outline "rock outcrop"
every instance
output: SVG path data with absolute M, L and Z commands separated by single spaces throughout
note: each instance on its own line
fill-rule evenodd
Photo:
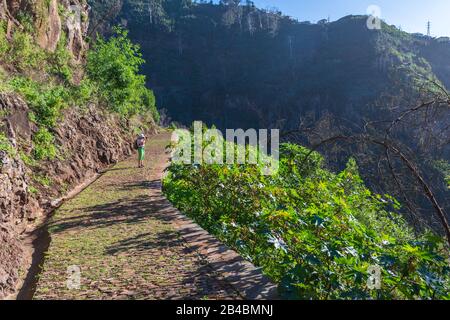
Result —
M 0 299 L 6 296 L 13 291 L 19 278 L 19 271 L 24 263 L 24 252 L 20 236 L 26 229 L 29 221 L 28 218 L 39 213 L 40 209 L 38 201 L 32 197 L 29 191 L 31 172 L 19 158 L 16 154 L 11 154 L 5 151 L 0 150 Z M 31 141 L 31 126 L 27 118 L 28 109 L 22 100 L 14 96 L 1 94 L 0 97 L 0 114 L 8 114 L 0 124 L 0 132 L 6 132 L 12 147 L 16 150 L 18 135 Z
M 50 0 L 48 3 L 48 8 L 44 7 L 40 8 L 39 12 L 42 13 L 37 17 L 36 24 L 36 28 L 38 32 L 37 37 L 37 43 L 43 48 L 53 52 L 56 48 L 60 38 L 62 30 L 61 19 L 58 13 L 58 4 L 56 0 Z
M 0 93 L 0 260 L 0 300 L 14 292 L 29 265 L 30 254 L 26 249 L 25 238 L 39 223 L 50 212 L 60 203 L 61 199 L 82 184 L 89 181 L 105 168 L 131 154 L 133 137 L 131 128 L 141 124 L 132 124 L 94 105 L 79 107 L 72 106 L 64 111 L 61 123 L 56 127 L 51 129 L 58 149 L 58 156 L 55 160 L 36 163 L 32 160 L 33 137 L 39 130 L 30 119 L 31 110 L 25 101 L 14 93 Z M 16 30 L 26 30 L 32 22 L 34 29 L 33 35 L 37 44 L 49 52 L 54 51 L 62 39 L 65 39 L 68 50 L 73 54 L 73 70 L 82 69 L 87 46 L 85 39 L 89 26 L 88 16 L 90 9 L 85 0 L 0 0 L 0 20 L 6 23 L 6 36 L 11 37 Z M 0 68 L 10 69 L 4 61 L 0 61 Z M 13 72 L 19 72 L 12 67 Z
M 58 44 L 64 33 L 67 40 L 67 47 L 76 61 L 80 60 L 87 46 L 84 40 L 86 34 L 89 26 L 89 21 L 88 17 L 89 11 L 89 7 L 85 0 L 36 0 L 32 1 L 24 0 L 0 0 L 0 19 L 7 21 L 9 35 L 14 27 L 21 28 L 20 17 L 29 16 L 33 21 L 36 33 L 36 42 L 43 48 L 49 51 L 54 51 Z
M 10 156 L 3 151 L 0 151 L 0 299 L 12 292 L 19 277 L 19 271 L 24 262 L 23 259 L 24 252 L 21 244 L 20 233 L 24 231 L 26 218 L 29 213 L 31 208 L 36 205 L 36 201 L 32 199 L 28 196 L 28 183 L 26 178 L 26 167 L 18 160 Z

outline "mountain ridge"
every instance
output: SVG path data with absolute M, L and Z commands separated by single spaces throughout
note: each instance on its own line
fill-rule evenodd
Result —
M 446 86 L 450 86 L 450 69 L 441 67 L 445 62 L 429 52 L 436 48 L 448 55 L 450 51 L 450 41 L 403 32 L 382 22 L 382 30 L 369 30 L 366 25 L 367 16 L 350 15 L 330 23 L 324 21 L 314 24 L 294 20 L 277 12 L 268 12 L 249 5 L 220 5 L 169 0 L 148 2 L 153 7 L 151 16 L 142 2 L 125 0 L 115 18 L 108 20 L 112 24 L 121 24 L 129 28 L 131 38 L 141 45 L 144 57 L 151 63 L 144 66 L 143 72 L 148 75 L 149 85 L 155 88 L 159 106 L 166 109 L 173 120 L 188 125 L 196 119 L 221 128 L 232 127 L 273 127 L 283 121 L 285 129 L 291 129 L 297 126 L 301 116 L 313 111 L 319 117 L 328 111 L 347 114 L 354 104 L 364 109 L 393 86 L 389 73 L 407 63 L 423 76 L 439 78 Z M 404 78 L 410 70 L 402 70 L 399 76 Z

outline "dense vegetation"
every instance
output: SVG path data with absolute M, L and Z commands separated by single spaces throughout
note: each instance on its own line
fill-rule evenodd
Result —
M 450 160 L 449 162 L 442 160 L 440 161 L 438 161 L 435 166 L 438 167 L 436 168 L 442 172 L 444 176 L 449 189 L 450 189 Z
M 164 182 L 164 190 L 174 204 L 204 227 L 257 265 L 262 267 L 265 274 L 278 283 L 282 296 L 286 298 L 315 299 L 450 299 L 450 269 L 448 263 L 448 247 L 443 239 L 428 231 L 417 236 L 398 213 L 399 203 L 390 196 L 373 194 L 361 180 L 355 160 L 350 159 L 345 170 L 337 174 L 324 169 L 322 155 L 297 145 L 284 144 L 281 149 L 280 170 L 276 176 L 264 176 L 257 165 L 189 165 L 173 163 Z M 369 266 L 381 266 L 381 290 L 372 290 L 367 286 Z M 226 147 L 235 147 L 228 143 Z
M 127 32 L 119 28 L 115 29 L 115 33 L 107 40 L 99 38 L 92 46 L 91 50 L 87 53 L 86 74 L 83 66 L 74 62 L 71 54 L 66 47 L 66 36 L 62 36 L 54 52 L 49 52 L 39 47 L 35 42 L 33 27 L 15 30 L 10 41 L 6 36 L 4 23 L 0 21 L 0 61 L 11 68 L 8 74 L 0 68 L 1 91 L 9 92 L 14 91 L 23 96 L 31 108 L 30 120 L 37 124 L 38 130 L 33 136 L 33 159 L 38 160 L 53 159 L 59 155 L 52 131 L 62 120 L 63 110 L 70 107 L 86 108 L 89 103 L 94 103 L 115 112 L 124 117 L 129 118 L 137 114 L 143 115 L 149 113 L 157 122 L 159 116 L 152 91 L 146 88 L 146 77 L 139 74 L 139 67 L 145 62 L 141 57 L 138 46 L 130 42 L 127 37 Z M 24 160 L 28 161 L 27 155 L 23 154 Z M 79 80 L 74 80 L 75 72 Z
M 98 92 L 111 109 L 125 116 L 130 116 L 139 113 L 151 112 L 157 122 L 159 117 L 155 103 L 155 97 L 152 91 L 145 87 L 146 81 L 146 77 L 139 74 L 139 68 L 146 62 L 141 57 L 139 50 L 139 46 L 134 44 L 127 38 L 128 32 L 119 28 L 115 28 L 115 34 L 107 41 L 102 39 L 98 39 L 93 46 L 92 50 L 88 53 L 88 59 L 87 68 L 89 79 L 97 83 L 98 87 Z

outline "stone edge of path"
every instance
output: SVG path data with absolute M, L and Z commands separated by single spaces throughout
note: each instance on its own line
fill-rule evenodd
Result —
M 172 216 L 175 227 L 185 242 L 188 248 L 197 252 L 201 257 L 207 261 L 214 271 L 220 275 L 222 279 L 232 286 L 243 298 L 250 300 L 274 300 L 279 299 L 277 291 L 277 286 L 271 282 L 269 278 L 263 275 L 260 269 L 256 267 L 229 248 L 190 219 L 177 209 L 166 199 L 170 208 L 167 213 Z
M 184 241 L 188 249 L 193 250 L 204 260 L 205 260 L 212 269 L 216 273 L 236 291 L 244 298 L 250 300 L 279 300 L 278 290 L 277 286 L 256 267 L 202 228 L 183 213 L 173 206 L 165 196 L 163 190 L 163 181 L 167 174 L 167 168 L 170 162 L 169 152 L 166 149 L 167 161 L 159 173 L 157 178 L 161 194 L 167 206 L 163 213 L 165 217 L 170 219 Z

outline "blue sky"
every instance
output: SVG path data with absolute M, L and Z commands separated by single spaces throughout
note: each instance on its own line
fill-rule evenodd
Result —
M 269 7 L 276 7 L 284 13 L 300 20 L 308 20 L 314 22 L 326 18 L 330 16 L 331 20 L 336 20 L 348 14 L 366 14 L 367 8 L 371 5 L 377 5 L 381 10 L 381 18 L 390 24 L 400 26 L 404 31 L 426 33 L 427 20 L 432 22 L 431 31 L 432 36 L 450 36 L 450 0 L 375 0 L 368 1 L 364 0 L 253 0 L 258 7 L 264 8 Z

